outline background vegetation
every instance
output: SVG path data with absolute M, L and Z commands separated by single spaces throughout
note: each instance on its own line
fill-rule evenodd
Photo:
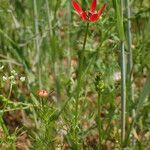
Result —
M 75 129 L 74 117 L 76 112 L 75 107 L 77 87 L 76 73 L 78 69 L 78 63 L 86 28 L 86 23 L 81 20 L 78 15 L 75 14 L 73 9 L 70 0 L 0 0 L 0 146 L 2 150 L 8 149 L 9 150 L 16 149 L 20 150 L 37 149 L 65 149 L 77 149 L 74 137 L 74 127 Z M 101 130 L 102 147 L 104 150 L 111 149 L 120 149 L 121 144 L 121 140 L 120 136 L 121 132 L 120 116 L 121 112 L 121 89 L 120 72 L 121 68 L 120 43 L 120 36 L 117 32 L 122 28 L 117 25 L 118 20 L 116 3 L 120 7 L 119 1 L 106 1 L 102 0 L 98 2 L 98 10 L 105 1 L 107 6 L 100 20 L 95 23 L 90 23 L 88 33 L 87 41 L 84 56 L 83 85 L 80 91 L 78 122 L 77 130 L 78 132 L 78 149 L 97 149 L 99 139 L 98 136 L 97 123 L 99 118 L 101 118 Z M 130 75 L 127 73 L 126 84 L 127 93 L 126 104 L 126 135 L 124 147 L 133 149 L 146 150 L 150 149 L 150 133 L 149 129 L 150 121 L 149 103 L 150 95 L 149 96 L 150 87 L 150 6 L 149 0 L 130 0 L 131 12 L 131 24 L 133 63 L 132 71 L 133 79 L 131 82 L 134 89 L 134 102 L 130 97 Z M 104 83 L 103 91 L 101 101 L 101 113 L 97 116 L 97 102 L 98 94 L 95 88 L 95 83 L 97 85 L 96 76 L 103 73 L 101 79 Z M 127 40 L 128 38 L 126 25 L 128 20 L 124 6 L 123 13 L 124 17 L 125 49 L 126 62 L 128 62 L 128 57 L 129 53 Z M 40 97 L 37 91 L 41 89 L 49 91 L 49 97 Z M 79 2 L 85 9 L 90 8 L 90 1 L 86 0 L 80 0 Z M 131 114 L 135 109 L 136 119 Z

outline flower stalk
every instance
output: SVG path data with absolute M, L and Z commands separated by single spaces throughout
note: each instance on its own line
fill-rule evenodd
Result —
M 80 93 L 82 85 L 82 78 L 84 67 L 83 68 L 84 58 L 85 48 L 87 39 L 89 24 L 89 23 L 88 21 L 86 28 L 86 30 L 84 40 L 82 49 L 81 53 L 79 57 L 79 62 L 77 74 L 77 92 L 76 96 L 75 109 L 75 142 L 77 146 L 78 144 L 77 132 L 78 122 L 78 117 L 79 109 L 78 111 L 79 107 L 79 101 Z

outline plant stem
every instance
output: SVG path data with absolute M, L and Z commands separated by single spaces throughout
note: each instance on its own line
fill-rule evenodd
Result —
M 12 83 L 10 83 L 10 87 L 8 97 L 7 98 L 9 99 L 11 95 L 12 89 L 12 85 L 13 87 Z
M 45 0 L 46 6 L 47 17 L 48 21 L 49 35 L 49 42 L 51 40 L 52 32 L 51 18 L 50 7 L 49 9 L 49 4 L 48 0 Z
M 68 17 L 67 22 L 68 23 L 68 27 L 67 40 L 67 48 L 68 46 L 67 50 L 68 48 L 67 53 L 67 59 L 68 69 L 67 72 L 69 77 L 71 74 L 71 38 L 70 40 L 71 35 L 70 31 L 71 27 L 71 2 L 69 1 L 68 0 L 67 9 L 68 15 L 67 13 Z
M 125 121 L 126 105 L 126 78 L 125 63 L 125 53 L 124 44 L 125 43 L 121 42 L 121 139 L 122 147 L 125 139 L 125 127 L 126 121 Z
M 127 30 L 127 37 L 128 51 L 129 52 L 128 59 L 128 68 L 129 76 L 131 76 L 133 65 L 132 50 L 132 46 L 131 48 L 132 44 L 132 40 L 131 29 L 131 19 L 130 21 L 131 16 L 130 11 L 129 0 L 126 0 L 126 10 L 127 24 L 126 28 Z
M 37 2 L 37 0 L 33 0 L 33 5 L 34 19 L 35 34 L 36 35 L 35 40 L 35 46 L 36 52 L 35 56 L 34 65 L 36 65 L 37 63 L 38 71 L 39 86 L 41 89 L 42 85 L 41 80 L 41 75 L 40 60 L 40 37 L 39 30 L 38 17 Z
M 129 88 L 129 92 L 128 99 L 133 101 L 134 103 L 134 89 L 132 84 L 133 78 L 133 72 L 132 74 L 133 70 L 132 72 L 133 66 L 133 58 L 132 54 L 133 56 L 132 51 L 132 42 L 131 27 L 131 22 L 130 17 L 131 19 L 130 7 L 129 0 L 127 0 L 125 1 L 126 9 L 126 13 L 127 23 L 126 27 L 127 31 L 127 36 L 128 52 L 128 74 Z M 132 118 L 135 118 L 135 111 L 133 108 L 132 113 Z M 132 140 L 132 144 L 135 145 L 135 140 L 134 137 Z
M 125 54 L 125 50 L 124 41 L 122 37 L 121 41 L 120 45 L 121 43 L 121 145 L 122 149 L 124 147 L 125 135 L 125 129 L 126 119 L 125 121 L 126 117 L 125 119 L 126 113 L 126 67 Z M 121 0 L 121 6 L 120 4 L 121 12 L 121 22 L 123 25 L 123 0 Z M 122 30 L 124 30 L 123 28 L 122 26 Z
M 34 22 L 35 32 L 36 36 L 35 41 L 36 52 L 35 63 L 36 65 L 39 61 L 40 52 L 39 43 L 39 35 L 38 22 L 38 18 L 37 5 L 37 1 L 35 0 L 33 0 L 33 4 L 34 18 Z
M 101 126 L 101 116 L 100 118 L 101 110 L 101 105 L 102 95 L 99 91 L 98 96 L 97 104 L 98 106 L 98 115 L 97 113 L 98 117 L 98 126 L 99 138 L 99 142 L 98 149 L 101 150 L 102 148 L 102 140 L 101 135 L 102 137 Z
M 79 59 L 79 63 L 77 75 L 77 92 L 76 96 L 75 111 L 75 130 L 74 128 L 75 134 L 75 142 L 77 146 L 78 144 L 77 132 L 78 120 L 78 110 L 79 112 L 78 108 L 79 102 L 79 97 L 82 85 L 82 78 L 83 68 L 84 70 L 83 66 L 84 58 L 85 46 L 86 44 L 88 31 L 89 23 L 87 23 L 86 31 L 85 35 L 82 49 Z
M 36 52 L 35 63 L 36 65 L 39 61 L 40 52 L 39 43 L 39 35 L 38 22 L 38 18 L 37 5 L 37 1 L 35 0 L 33 0 L 33 4 L 34 18 L 34 22 L 35 32 L 36 36 L 35 41 Z

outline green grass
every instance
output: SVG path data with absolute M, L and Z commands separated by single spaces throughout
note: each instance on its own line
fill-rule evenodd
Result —
M 146 150 L 150 148 L 149 140 L 150 136 L 149 126 L 150 122 L 150 114 L 149 110 L 150 106 L 150 51 L 149 53 L 150 37 L 149 27 L 150 25 L 150 9 L 149 0 L 143 0 L 131 1 L 121 6 L 123 1 L 108 1 L 107 6 L 100 20 L 95 23 L 90 23 L 87 30 L 87 23 L 82 21 L 72 8 L 70 1 L 66 0 L 59 0 L 55 1 L 45 0 L 35 0 L 31 1 L 15 0 L 11 1 L 7 0 L 0 0 L 0 149 L 5 150 L 11 150 L 27 148 L 32 150 L 43 149 L 51 150 L 56 149 L 89 149 L 114 149 L 127 148 L 138 150 Z M 42 98 L 37 94 L 39 89 L 46 89 L 49 93 L 48 97 Z M 89 9 L 91 1 L 85 0 L 77 0 L 83 7 Z M 97 1 L 97 9 L 106 1 L 102 1 Z M 25 77 L 25 81 L 20 80 L 21 77 Z M 119 79 L 114 79 L 115 74 Z M 97 82 L 97 76 L 101 78 Z M 97 90 L 98 86 L 102 91 Z

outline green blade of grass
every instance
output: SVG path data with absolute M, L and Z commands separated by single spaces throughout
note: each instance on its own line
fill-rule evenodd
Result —
M 123 149 L 124 145 L 123 145 L 125 138 L 125 133 L 126 135 L 125 131 L 126 119 L 125 121 L 126 113 L 126 69 L 125 52 L 125 46 L 124 42 L 125 38 L 124 33 L 123 16 L 123 2 L 122 0 L 118 1 L 117 0 L 113 0 L 114 6 L 115 6 L 116 18 L 116 22 L 119 35 L 120 41 L 120 49 L 121 53 L 120 51 L 121 65 L 121 146 Z
M 116 18 L 117 27 L 119 35 L 121 41 L 124 41 L 125 38 L 124 33 L 123 21 L 123 17 L 120 7 L 121 4 L 119 0 L 119 3 L 117 0 L 113 0 L 114 8 L 115 8 Z

